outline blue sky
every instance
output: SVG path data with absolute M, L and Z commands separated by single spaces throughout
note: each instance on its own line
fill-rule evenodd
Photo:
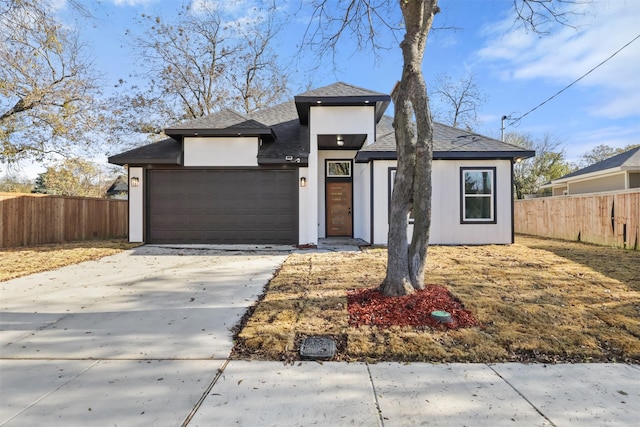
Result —
M 640 34 L 640 0 L 593 0 L 571 19 L 572 27 L 552 27 L 550 35 L 541 36 L 514 25 L 513 0 L 440 0 L 441 13 L 436 16 L 434 27 L 455 27 L 455 29 L 434 31 L 430 36 L 423 68 L 427 83 L 432 83 L 437 74 L 448 74 L 455 80 L 471 73 L 488 100 L 478 111 L 481 121 L 477 131 L 499 139 L 502 116 L 520 117 L 591 69 Z M 562 140 L 568 161 L 575 161 L 584 152 L 600 144 L 618 147 L 640 142 L 640 38 L 605 64 L 547 104 L 507 127 L 506 131 L 526 132 L 536 139 L 547 133 Z M 319 87 L 339 80 L 388 94 L 400 77 L 402 64 L 399 47 L 381 53 L 376 61 L 369 52 L 355 52 L 353 40 L 345 39 L 339 51 L 335 68 L 328 57 L 318 70 L 314 54 L 297 58 L 298 48 L 310 17 L 306 9 L 298 11 L 297 0 L 277 2 L 286 15 L 276 48 L 283 62 L 290 65 L 292 95 L 304 91 L 308 84 Z M 136 31 L 134 17 L 144 13 L 169 19 L 185 4 L 197 5 L 211 0 L 172 1 L 162 0 L 103 0 L 94 3 L 86 0 L 96 18 L 85 22 L 67 20 L 66 24 L 78 26 L 106 86 L 110 87 L 134 71 L 135 59 L 127 46 L 125 34 L 126 29 Z M 252 9 L 257 0 L 227 0 L 222 3 L 230 21 L 260 12 Z M 65 0 L 57 0 L 58 14 L 65 20 L 69 8 Z

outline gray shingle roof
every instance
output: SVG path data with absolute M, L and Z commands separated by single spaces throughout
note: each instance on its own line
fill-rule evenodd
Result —
M 289 101 L 245 115 L 226 109 L 216 113 L 180 124 L 166 129 L 167 134 L 175 137 L 110 157 L 108 162 L 118 164 L 149 164 L 154 163 L 181 164 L 182 151 L 181 137 L 188 134 L 211 135 L 232 135 L 241 134 L 261 136 L 262 142 L 258 154 L 259 164 L 288 163 L 287 156 L 300 160 L 299 164 L 308 164 L 309 142 L 308 126 L 300 115 L 302 110 L 308 112 L 308 105 L 315 103 L 314 96 L 323 100 L 336 98 L 338 105 L 349 105 L 350 97 L 357 101 L 355 105 L 365 105 L 364 101 L 376 103 L 376 114 L 382 114 L 390 101 L 389 95 L 338 82 L 334 84 L 306 92 Z M 534 152 L 487 137 L 434 122 L 434 158 L 508 158 L 533 156 Z M 362 148 L 355 161 L 364 162 L 375 159 L 396 159 L 395 135 L 392 125 L 393 117 L 380 115 L 376 130 L 377 139 L 374 144 Z
M 182 143 L 172 138 L 168 138 L 163 140 L 127 151 L 107 158 L 109 163 L 121 165 L 128 164 L 173 164 L 180 165 L 182 162 Z
M 498 140 L 443 124 L 434 122 L 433 148 L 434 152 L 434 159 L 455 158 L 509 158 L 518 157 L 525 158 L 533 156 L 534 152 L 515 145 L 506 143 Z M 396 159 L 396 144 L 393 126 L 393 118 L 385 115 L 376 126 L 377 139 L 375 143 L 361 148 L 356 161 L 367 161 L 371 159 Z
M 609 158 L 584 168 L 566 175 L 553 181 L 565 180 L 564 179 L 591 173 L 593 173 L 615 168 L 631 168 L 635 170 L 640 170 L 640 146 L 632 149 Z
M 371 96 L 375 97 L 378 96 L 387 97 L 390 95 L 383 93 L 374 91 L 342 82 L 337 82 L 333 84 L 305 92 L 296 96 L 296 98 L 301 97 L 318 97 L 322 98 L 329 97 L 337 97 L 341 98 L 346 97 L 367 97 Z
M 197 129 L 220 129 L 238 125 L 248 120 L 246 117 L 239 113 L 229 109 L 224 109 L 218 112 L 198 118 L 190 120 L 184 122 L 170 127 L 165 130 Z
M 299 123 L 295 104 L 292 100 L 281 104 L 252 113 L 250 117 L 268 126 L 270 126 L 276 136 L 275 142 L 265 142 L 260 148 L 258 157 L 262 163 L 280 162 L 288 156 L 292 156 L 294 160 L 300 158 L 303 164 L 308 163 L 309 147 L 309 142 L 308 127 Z
M 376 121 L 380 120 L 391 101 L 390 95 L 362 88 L 341 82 L 339 82 L 319 88 L 311 90 L 295 96 L 294 99 L 299 119 L 302 124 L 308 124 L 309 112 L 311 106 L 320 104 L 325 105 L 369 105 L 375 107 L 375 115 Z
M 106 190 L 106 195 L 117 195 L 123 193 L 128 193 L 128 182 L 127 177 L 123 175 L 119 175 L 114 181 L 107 191 Z

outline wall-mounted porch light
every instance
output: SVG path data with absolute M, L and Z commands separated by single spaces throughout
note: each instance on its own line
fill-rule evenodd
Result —
M 307 182 L 306 177 L 301 177 L 300 180 L 300 186 L 302 187 L 306 187 Z
M 139 185 L 139 178 L 137 177 L 131 177 L 130 180 L 130 186 L 133 187 L 138 187 Z

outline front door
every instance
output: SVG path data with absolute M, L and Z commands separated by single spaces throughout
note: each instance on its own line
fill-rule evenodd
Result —
M 326 183 L 327 203 L 327 237 L 344 236 L 352 237 L 352 182 L 329 182 Z

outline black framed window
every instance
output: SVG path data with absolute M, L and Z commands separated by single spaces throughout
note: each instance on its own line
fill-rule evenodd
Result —
M 490 167 L 482 168 L 476 167 L 469 167 L 465 168 L 461 168 L 461 223 L 496 223 L 496 167 Z

